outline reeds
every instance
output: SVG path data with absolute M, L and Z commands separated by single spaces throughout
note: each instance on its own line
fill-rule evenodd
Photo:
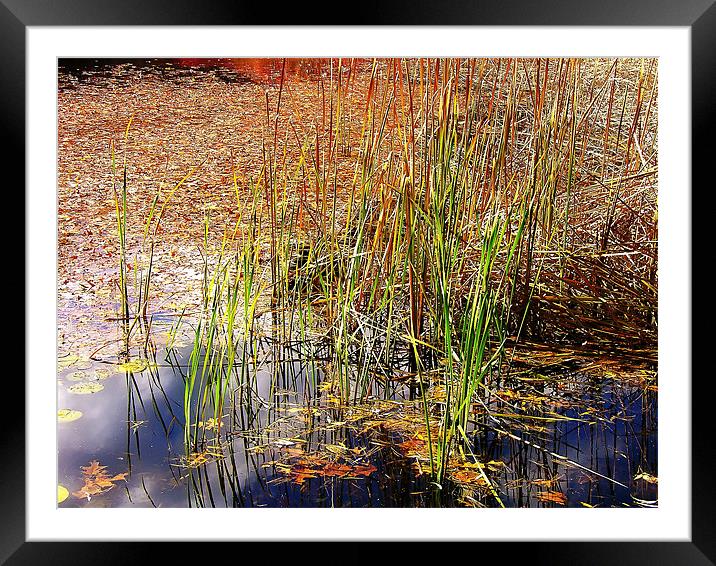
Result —
M 119 313 L 118 318 L 122 323 L 124 348 L 121 353 L 125 360 L 129 359 L 132 337 L 136 328 L 141 327 L 144 338 L 144 350 L 150 338 L 151 320 L 149 313 L 149 307 L 151 296 L 151 283 L 154 266 L 155 243 L 164 213 L 172 198 L 179 188 L 194 174 L 201 164 L 193 168 L 173 186 L 167 194 L 163 196 L 162 189 L 166 179 L 162 179 L 152 200 L 144 223 L 141 239 L 137 245 L 131 246 L 128 240 L 129 215 L 128 198 L 128 177 L 127 154 L 130 131 L 133 120 L 133 115 L 127 123 L 124 135 L 124 153 L 121 177 L 121 187 L 118 187 L 115 148 L 114 142 L 111 146 L 111 160 L 118 254 L 118 271 Z M 128 261 L 129 257 L 133 257 L 133 264 Z M 133 284 L 130 289 L 130 280 Z
M 277 345 L 303 344 L 302 353 L 324 348 L 323 360 L 307 352 L 311 382 L 301 386 L 315 389 L 320 378 L 335 383 L 343 405 L 360 404 L 379 393 L 394 396 L 396 375 L 408 375 L 422 399 L 431 470 L 437 484 L 443 483 L 451 455 L 464 449 L 472 407 L 483 383 L 507 370 L 507 348 L 521 337 L 606 343 L 653 338 L 656 311 L 655 124 L 655 62 L 643 62 L 635 83 L 619 74 L 625 63 L 609 61 L 550 60 L 432 60 L 332 61 L 317 85 L 321 115 L 304 117 L 283 72 L 277 91 L 265 94 L 266 122 L 259 176 L 232 174 L 239 221 L 225 230 L 220 245 L 212 247 L 207 213 L 204 248 L 205 260 L 202 315 L 195 327 L 184 398 L 187 450 L 194 450 L 202 441 L 196 424 L 211 415 L 220 421 L 227 395 L 248 383 L 258 364 L 260 330 L 254 324 L 262 303 L 272 315 L 271 337 Z M 126 276 L 126 166 L 121 191 L 115 189 L 120 257 L 120 295 L 124 319 L 130 318 Z M 154 242 L 152 238 L 137 311 L 146 315 Z M 444 388 L 445 396 L 437 402 L 427 392 L 432 387 Z M 357 85 L 357 68 L 363 64 L 366 82 Z M 156 198 L 145 229 L 146 241 L 155 208 Z M 319 361 L 329 370 L 321 377 L 316 369 Z M 155 219 L 158 226 L 166 201 Z

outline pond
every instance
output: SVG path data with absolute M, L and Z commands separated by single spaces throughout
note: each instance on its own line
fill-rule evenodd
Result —
M 555 364 L 522 371 L 506 379 L 500 388 L 485 397 L 484 407 L 477 407 L 469 441 L 473 462 L 485 464 L 482 469 L 470 465 L 456 471 L 454 480 L 438 491 L 432 489 L 425 468 L 425 444 L 416 431 L 422 415 L 408 386 L 387 387 L 363 405 L 344 407 L 321 368 L 323 361 L 301 349 L 278 348 L 266 341 L 256 359 L 267 361 L 236 368 L 237 375 L 251 375 L 244 387 L 230 390 L 220 427 L 213 417 L 192 426 L 204 436 L 197 450 L 186 448 L 184 398 L 191 348 L 159 347 L 151 360 L 143 360 L 129 369 L 105 363 L 75 361 L 59 373 L 59 406 L 82 412 L 81 419 L 59 423 L 59 482 L 77 494 L 90 476 L 81 472 L 95 461 L 106 467 L 106 476 L 127 473 L 123 480 L 108 484 L 101 492 L 68 499 L 65 506 L 245 507 L 369 507 L 498 506 L 498 501 L 477 474 L 484 472 L 505 506 L 548 507 L 565 505 L 604 506 L 654 506 L 657 499 L 657 461 L 656 390 L 646 369 L 607 371 L 608 377 L 588 369 L 588 361 L 570 370 Z M 100 392 L 84 393 L 84 385 L 102 385 Z M 192 414 L 199 400 L 194 396 Z
M 60 507 L 650 507 L 658 506 L 655 171 L 647 158 L 652 138 L 643 133 L 638 151 L 620 137 L 631 116 L 651 133 L 655 117 L 644 103 L 652 75 L 627 64 L 618 72 L 612 61 L 550 62 L 411 60 L 164 59 L 160 60 L 61 60 L 58 75 L 58 498 Z

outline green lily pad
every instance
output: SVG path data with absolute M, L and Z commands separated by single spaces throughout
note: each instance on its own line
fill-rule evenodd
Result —
M 69 387 L 68 390 L 70 393 L 77 394 L 92 394 L 100 391 L 104 389 L 104 386 L 98 383 L 79 383 Z
M 71 422 L 76 420 L 82 417 L 83 413 L 81 411 L 69 409 L 60 409 L 58 412 L 58 422 Z
M 69 493 L 68 489 L 61 485 L 58 485 L 58 493 L 57 498 L 58 504 L 64 502 L 62 501 L 66 500 L 69 495 Z
M 147 361 L 142 359 L 137 359 L 122 364 L 117 367 L 122 371 L 134 373 L 144 371 L 148 366 Z

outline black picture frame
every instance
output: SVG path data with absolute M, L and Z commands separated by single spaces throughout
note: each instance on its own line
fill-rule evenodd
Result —
M 0 117 L 5 145 L 3 152 L 4 174 L 17 176 L 12 186 L 25 186 L 24 168 L 17 165 L 25 162 L 25 34 L 27 26 L 80 25 L 321 25 L 528 25 L 613 26 L 685 26 L 691 29 L 692 173 L 692 213 L 692 245 L 707 244 L 702 257 L 713 259 L 710 242 L 707 196 L 713 193 L 711 169 L 714 162 L 714 120 L 716 100 L 716 5 L 713 0 L 563 0 L 490 2 L 405 0 L 389 2 L 365 1 L 350 7 L 350 22 L 343 21 L 337 4 L 295 5 L 289 12 L 257 2 L 193 2 L 189 0 L 124 0 L 120 2 L 105 0 L 0 0 Z M 473 558 L 483 561 L 514 559 L 530 564 L 716 564 L 716 530 L 715 526 L 716 490 L 711 482 L 716 476 L 712 445 L 716 437 L 711 405 L 714 391 L 710 370 L 691 371 L 691 360 L 684 360 L 684 383 L 692 382 L 692 493 L 684 493 L 692 504 L 691 542 L 567 542 L 481 543 L 479 548 L 458 547 L 458 552 L 476 552 Z M 0 437 L 0 450 L 7 465 L 0 467 L 1 493 L 0 561 L 9 564 L 70 564 L 143 563 L 152 556 L 147 547 L 157 543 L 131 543 L 25 542 L 25 408 L 17 400 L 26 398 L 23 382 L 14 380 L 6 394 L 15 400 L 13 419 L 5 420 Z M 341 560 L 352 557 L 372 560 L 365 543 L 351 542 L 362 547 L 356 552 L 323 544 L 316 559 Z M 184 543 L 161 559 L 174 560 L 173 555 L 178 549 L 182 563 L 209 554 L 205 543 Z M 692 326 L 692 360 L 696 361 L 698 353 L 709 351 L 709 330 Z M 708 277 L 695 277 L 692 268 L 692 304 L 696 297 L 707 298 Z M 423 552 L 422 545 L 412 544 L 402 559 L 409 560 L 413 551 Z M 211 554 L 224 554 L 227 544 L 213 544 Z M 301 552 L 294 542 L 279 548 Z M 277 551 L 272 549 L 270 558 L 277 559 Z M 25 295 L 25 305 L 34 298 Z

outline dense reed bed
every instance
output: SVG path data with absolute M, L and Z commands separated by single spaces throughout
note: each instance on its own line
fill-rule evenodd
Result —
M 547 344 L 591 355 L 622 355 L 643 360 L 654 359 L 657 327 L 657 64 L 656 60 L 476 59 L 426 59 L 332 60 L 311 64 L 308 92 L 286 77 L 292 61 L 273 61 L 272 83 L 251 112 L 260 117 L 261 135 L 251 140 L 249 167 L 233 149 L 222 180 L 222 204 L 203 203 L 200 220 L 179 213 L 182 190 L 203 178 L 206 159 L 198 152 L 191 167 L 177 175 L 164 172 L 151 195 L 133 199 L 126 152 L 119 167 L 114 144 L 111 151 L 118 320 L 123 328 L 119 363 L 131 373 L 145 369 L 130 360 L 157 358 L 152 336 L 153 310 L 162 296 L 161 270 L 171 270 L 171 259 L 161 252 L 166 242 L 200 230 L 196 269 L 202 276 L 196 308 L 182 308 L 169 328 L 166 362 L 178 364 L 179 336 L 190 336 L 190 354 L 182 368 L 185 459 L 227 450 L 226 438 L 234 434 L 262 435 L 263 413 L 278 410 L 258 391 L 261 372 L 271 371 L 271 391 L 288 390 L 301 396 L 307 408 L 328 396 L 338 423 L 372 403 L 408 397 L 418 413 L 402 431 L 421 444 L 420 468 L 437 487 L 449 480 L 456 461 L 475 461 L 470 446 L 480 427 L 475 415 L 487 409 L 486 396 L 525 364 L 524 344 Z M 132 116 L 117 144 L 127 148 L 133 136 Z M 481 467 L 480 478 L 498 504 L 503 503 Z M 350 469 L 368 474 L 368 463 Z
M 301 343 L 323 367 L 319 378 L 332 384 L 344 406 L 359 405 L 378 395 L 392 396 L 397 383 L 407 383 L 422 401 L 431 475 L 441 484 L 451 455 L 466 444 L 472 407 L 480 399 L 480 386 L 509 371 L 510 350 L 521 338 L 579 344 L 599 350 L 654 346 L 656 327 L 656 152 L 656 61 L 511 60 L 379 60 L 371 62 L 331 60 L 318 81 L 322 122 L 306 123 L 282 71 L 273 95 L 266 94 L 260 172 L 252 175 L 232 169 L 237 215 L 234 225 L 225 224 L 220 242 L 211 242 L 211 208 L 205 215 L 203 307 L 196 323 L 185 393 L 186 442 L 191 453 L 200 445 L 196 423 L 221 418 L 229 392 L 250 382 L 249 362 L 259 349 L 258 340 L 268 331 L 256 324 L 259 309 L 271 314 L 269 333 L 276 344 Z M 125 262 L 126 200 L 117 195 L 122 317 L 128 320 Z M 357 65 L 369 65 L 369 80 L 356 107 L 352 81 Z M 146 316 L 152 253 L 145 278 L 139 286 L 138 309 Z M 313 371 L 305 389 L 318 388 L 319 374 Z M 145 241 L 157 202 L 155 198 L 144 235 Z M 439 402 L 428 390 L 441 390 Z

